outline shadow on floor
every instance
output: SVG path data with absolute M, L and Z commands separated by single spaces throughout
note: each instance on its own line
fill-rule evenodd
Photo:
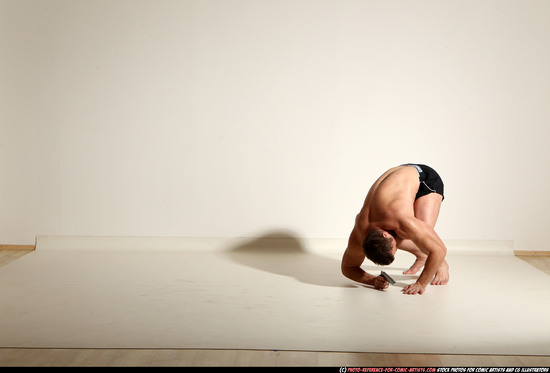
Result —
M 244 243 L 230 248 L 222 254 L 235 262 L 263 271 L 294 278 L 301 282 L 314 285 L 336 287 L 372 287 L 354 282 L 344 277 L 340 268 L 340 260 L 324 257 L 307 250 L 303 241 L 295 234 L 289 231 L 272 231 L 251 239 Z M 404 271 L 408 268 L 399 268 L 390 266 L 386 267 L 377 266 L 366 260 L 362 268 L 370 274 L 377 275 L 383 270 L 395 270 Z M 394 275 L 393 279 L 397 282 L 395 286 L 403 287 L 408 284 L 399 281 L 416 280 L 418 275 Z M 343 253 L 346 248 L 341 248 Z
M 301 282 L 314 285 L 336 287 L 354 287 L 361 284 L 355 285 L 343 276 L 340 269 L 340 261 L 308 252 L 302 240 L 295 234 L 285 231 L 273 231 L 249 240 L 243 244 L 233 247 L 223 253 L 233 261 L 263 271 L 294 278 Z

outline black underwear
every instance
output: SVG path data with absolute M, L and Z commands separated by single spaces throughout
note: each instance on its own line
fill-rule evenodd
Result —
M 420 164 L 405 164 L 402 166 L 409 166 L 414 167 L 417 171 L 419 175 L 420 185 L 417 193 L 414 200 L 431 193 L 435 193 L 439 194 L 444 198 L 444 186 L 443 182 L 441 178 L 435 170 L 428 166 Z

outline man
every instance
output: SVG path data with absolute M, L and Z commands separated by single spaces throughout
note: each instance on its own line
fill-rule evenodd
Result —
M 380 265 L 387 265 L 392 262 L 398 248 L 416 255 L 416 261 L 404 274 L 416 274 L 423 266 L 424 268 L 416 282 L 407 286 L 402 290 L 406 294 L 423 294 L 428 284 L 443 285 L 449 281 L 449 267 L 445 260 L 447 248 L 434 230 L 435 225 L 443 198 L 444 185 L 436 171 L 426 165 L 416 164 L 406 164 L 388 170 L 374 183 L 367 195 L 363 206 L 355 221 L 355 225 L 349 239 L 348 246 L 343 256 L 341 268 L 344 275 L 352 280 L 373 286 L 380 290 L 386 289 L 389 283 L 381 276 L 374 276 L 360 269 L 365 257 Z

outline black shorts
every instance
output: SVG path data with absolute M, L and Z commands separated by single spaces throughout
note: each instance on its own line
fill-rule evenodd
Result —
M 441 195 L 444 200 L 444 184 L 440 176 L 435 170 L 428 166 L 420 164 L 405 164 L 402 166 L 410 166 L 414 167 L 417 171 L 419 175 L 420 185 L 417 193 L 414 200 L 431 193 L 437 193 Z

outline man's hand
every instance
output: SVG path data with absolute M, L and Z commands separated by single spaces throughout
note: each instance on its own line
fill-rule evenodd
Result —
M 409 285 L 408 285 L 403 289 L 403 293 L 406 294 L 414 295 L 417 294 L 423 294 L 425 290 L 426 286 L 416 282 L 416 283 Z
M 387 281 L 384 277 L 380 276 L 378 276 L 373 279 L 373 286 L 378 290 L 382 290 L 386 289 L 389 285 Z

